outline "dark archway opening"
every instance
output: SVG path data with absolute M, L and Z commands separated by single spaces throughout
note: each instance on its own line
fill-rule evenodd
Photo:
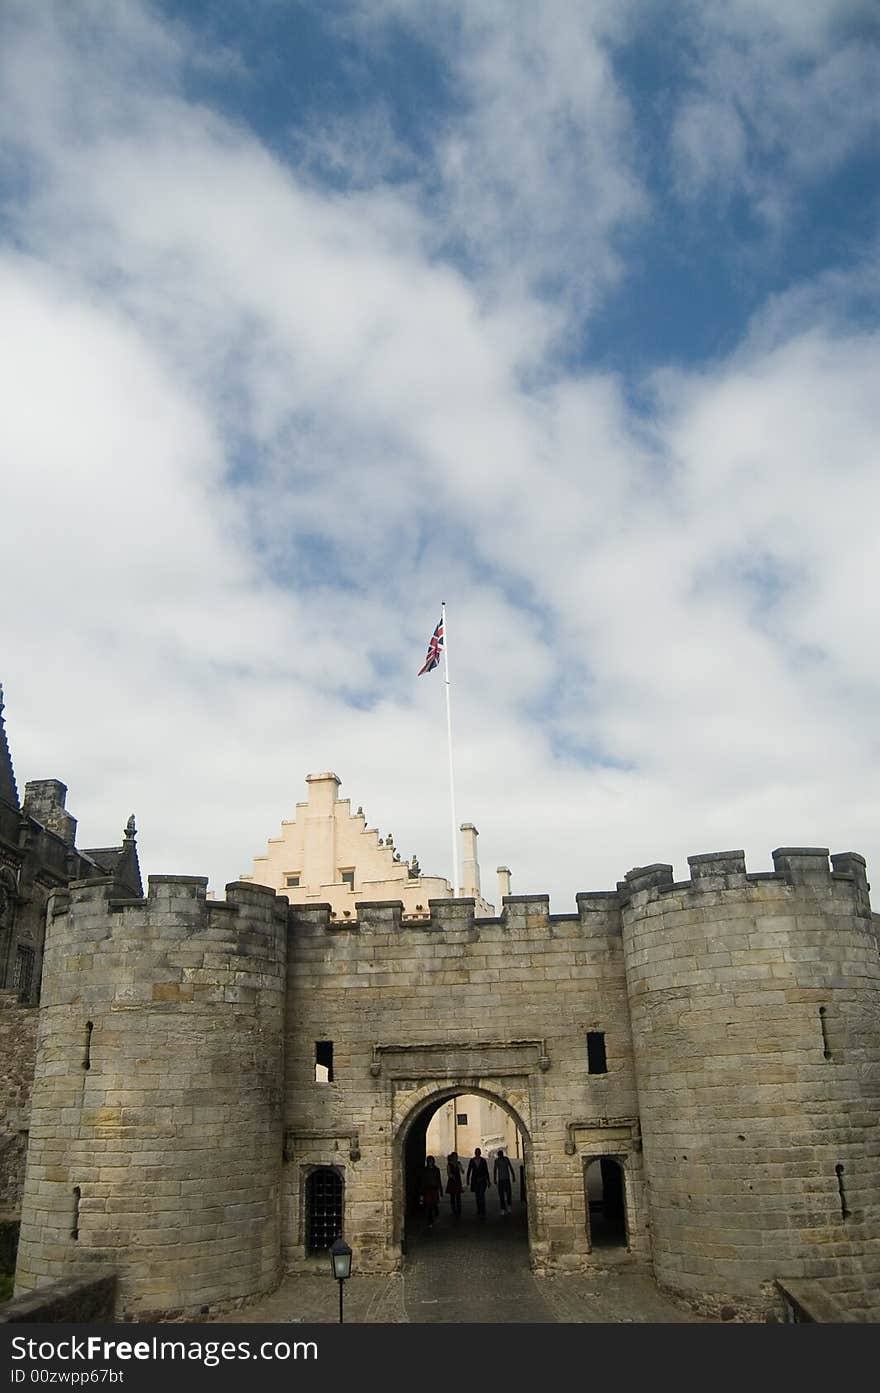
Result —
M 620 1163 L 612 1157 L 599 1157 L 588 1163 L 585 1173 L 586 1196 L 590 1243 L 592 1249 L 627 1247 L 628 1243 L 625 1201 L 624 1172 Z
M 307 1178 L 305 1193 L 305 1228 L 307 1253 L 314 1254 L 328 1250 L 343 1230 L 343 1183 L 341 1175 L 331 1167 L 323 1166 L 315 1168 Z
M 407 1135 L 404 1150 L 404 1174 L 406 1217 L 406 1226 L 408 1231 L 413 1221 L 421 1218 L 421 1182 L 426 1160 L 426 1136 L 430 1121 L 439 1104 L 427 1108 L 413 1122 Z M 441 1175 L 444 1168 L 440 1157 Z
M 416 1248 L 423 1254 L 427 1241 L 435 1251 L 443 1248 L 453 1254 L 473 1248 L 474 1242 L 519 1249 L 522 1258 L 527 1257 L 529 1234 L 526 1165 L 528 1138 L 516 1119 L 497 1098 L 463 1089 L 455 1095 L 448 1092 L 427 1102 L 407 1127 L 402 1144 L 403 1216 L 402 1253 L 411 1256 Z M 468 1165 L 478 1145 L 486 1162 L 490 1181 L 481 1207 L 467 1180 Z M 441 1175 L 442 1190 L 436 1215 L 426 1208 L 424 1186 L 426 1157 L 431 1151 Z M 454 1151 L 461 1165 L 462 1191 L 458 1201 L 449 1191 L 449 1160 Z M 497 1183 L 506 1172 L 510 1194 L 504 1193 Z M 505 1169 L 504 1158 L 509 1161 L 509 1172 Z

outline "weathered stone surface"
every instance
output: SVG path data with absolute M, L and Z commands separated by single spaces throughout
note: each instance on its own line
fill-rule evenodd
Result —
M 860 857 L 835 856 L 833 873 L 822 850 L 787 848 L 777 853 L 778 874 L 748 875 L 740 852 L 692 858 L 693 882 L 673 883 L 671 868 L 658 864 L 629 873 L 617 893 L 578 896 L 577 913 L 549 916 L 546 896 L 510 897 L 497 919 L 476 915 L 474 900 L 438 900 L 424 919 L 408 921 L 396 903 L 359 904 L 356 917 L 341 927 L 325 905 L 294 906 L 252 882 L 230 886 L 226 904 L 212 903 L 199 877 L 154 877 L 146 900 L 118 900 L 110 882 L 73 882 L 50 909 L 17 1281 L 20 1292 L 107 1262 L 119 1270 L 118 1312 L 138 1317 L 220 1310 L 274 1288 L 283 1270 L 314 1272 L 306 1238 L 306 1186 L 316 1167 L 334 1172 L 342 1186 L 345 1231 L 361 1273 L 390 1273 L 400 1267 L 405 1226 L 405 1150 L 429 1109 L 462 1091 L 486 1096 L 512 1115 L 523 1135 L 531 1264 L 535 1272 L 595 1272 L 605 1261 L 591 1240 L 584 1172 L 591 1161 L 615 1159 L 622 1171 L 630 1259 L 712 1318 L 761 1318 L 779 1311 L 777 1279 L 814 1282 L 858 1319 L 879 1319 L 880 961 Z M 608 1072 L 588 1071 L 587 1035 L 604 1035 Z M 332 1043 L 332 1080 L 316 1079 L 317 1042 Z
M 30 1099 L 33 1076 L 38 1014 L 36 1007 L 20 1003 L 16 992 L 0 991 L 0 1213 L 19 1214 L 22 1194 L 30 1112 Z

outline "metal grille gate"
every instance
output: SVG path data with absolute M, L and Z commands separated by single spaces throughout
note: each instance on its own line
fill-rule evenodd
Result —
M 306 1190 L 306 1213 L 307 1251 L 311 1253 L 327 1250 L 342 1231 L 343 1199 L 343 1186 L 341 1177 L 336 1171 L 328 1167 L 321 1167 L 312 1172 L 308 1178 Z

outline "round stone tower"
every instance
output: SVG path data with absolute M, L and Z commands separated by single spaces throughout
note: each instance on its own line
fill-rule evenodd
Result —
M 16 1293 L 105 1264 L 120 1272 L 117 1318 L 158 1318 L 176 1313 L 192 1315 L 270 1290 L 280 1278 L 279 1191 L 283 1145 L 281 1113 L 284 987 L 286 970 L 286 901 L 260 885 L 230 884 L 225 902 L 208 902 L 202 877 L 151 876 L 145 900 L 119 900 L 112 881 L 76 881 L 50 903 L 29 1150 L 16 1280 Z
M 669 865 L 635 869 L 622 882 L 624 951 L 651 1218 L 654 1271 L 658 1281 L 717 1314 L 724 1308 L 753 1318 L 773 1308 L 773 1279 L 818 1279 L 866 1319 L 880 1319 L 880 961 L 862 857 L 849 853 L 830 858 L 823 849 L 789 848 L 774 852 L 774 873 L 747 875 L 742 851 L 688 858 L 693 879 L 675 885 Z

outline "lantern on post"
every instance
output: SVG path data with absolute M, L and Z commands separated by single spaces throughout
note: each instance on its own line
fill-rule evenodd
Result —
M 329 1250 L 333 1275 L 339 1283 L 339 1323 L 343 1323 L 343 1292 L 344 1282 L 351 1276 L 352 1250 L 340 1235 L 335 1240 Z

